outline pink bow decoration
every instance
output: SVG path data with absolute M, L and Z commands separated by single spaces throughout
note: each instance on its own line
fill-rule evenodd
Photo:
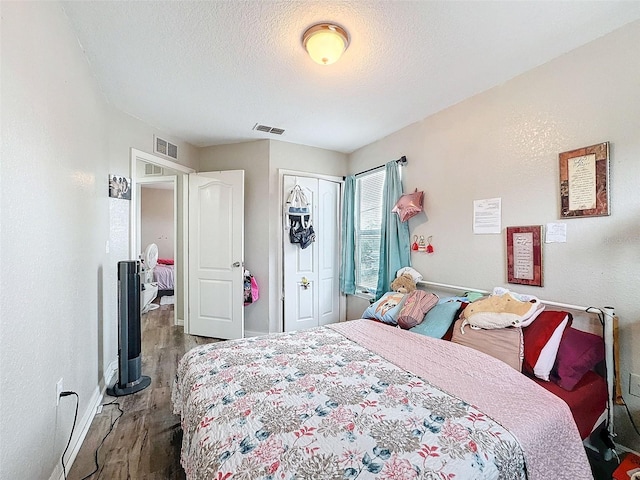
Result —
M 415 192 L 402 195 L 398 200 L 391 211 L 398 214 L 401 222 L 405 222 L 410 218 L 423 211 L 423 204 L 424 192 L 422 191 L 418 192 L 416 188 Z

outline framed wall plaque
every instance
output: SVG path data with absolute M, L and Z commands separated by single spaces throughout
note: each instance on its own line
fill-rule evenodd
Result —
M 562 153 L 559 154 L 560 173 L 561 218 L 567 218 L 610 215 L 609 162 L 609 142 L 598 144 Z
M 507 227 L 507 276 L 508 283 L 522 284 L 536 286 L 543 286 L 542 266 L 542 250 L 541 246 L 542 234 L 542 226 L 525 226 L 521 227 Z

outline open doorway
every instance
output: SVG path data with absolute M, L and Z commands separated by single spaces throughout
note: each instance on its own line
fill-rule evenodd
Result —
M 138 258 L 144 252 L 147 245 L 158 242 L 150 242 L 151 237 L 146 237 L 143 241 L 141 201 L 143 194 L 143 189 L 164 184 L 170 184 L 173 198 L 173 255 L 169 260 L 173 259 L 174 281 L 174 325 L 184 325 L 188 319 L 188 287 L 187 283 L 188 275 L 187 237 L 188 227 L 188 178 L 195 170 L 163 158 L 131 148 L 131 176 L 133 185 L 131 206 L 130 251 L 131 258 Z M 169 237 L 168 232 L 162 233 L 155 232 L 156 237 Z M 161 250 L 169 253 L 171 247 L 166 246 L 169 250 Z M 158 258 L 163 259 L 158 249 Z
M 155 177 L 142 177 L 136 185 L 140 192 L 139 239 L 138 243 L 142 252 L 147 252 L 153 248 L 153 262 L 150 266 L 145 258 L 149 255 L 143 255 L 145 272 L 143 285 L 142 306 L 143 312 L 158 308 L 163 305 L 175 305 L 176 213 L 176 177 L 159 175 Z

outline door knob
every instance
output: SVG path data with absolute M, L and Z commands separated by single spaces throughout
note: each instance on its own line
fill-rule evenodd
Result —
M 243 264 L 240 262 L 234 262 L 232 265 L 232 267 L 236 267 L 236 268 L 241 266 Z

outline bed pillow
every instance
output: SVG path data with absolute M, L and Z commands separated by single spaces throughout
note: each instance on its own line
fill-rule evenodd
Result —
M 551 374 L 551 380 L 565 390 L 572 391 L 584 376 L 588 372 L 605 359 L 605 351 L 603 339 L 595 334 L 584 332 L 570 327 L 565 329 L 558 351 L 556 360 L 556 364 Z
M 157 263 L 159 264 L 170 265 L 174 265 L 174 260 L 172 259 L 158 258 Z
M 419 290 L 415 290 L 408 294 L 397 320 L 398 325 L 404 329 L 409 329 L 416 326 L 422 322 L 426 313 L 438 302 L 438 296 L 433 293 L 429 293 Z
M 555 363 L 557 354 L 565 328 L 571 324 L 572 318 L 571 314 L 563 311 L 551 311 L 545 310 L 539 314 L 533 323 L 523 328 L 524 342 L 524 360 L 523 369 L 525 373 L 532 374 L 538 378 L 546 381 L 550 381 L 550 374 Z
M 432 307 L 426 314 L 422 322 L 409 330 L 413 332 L 435 338 L 443 338 L 455 319 L 458 311 L 460 309 L 461 303 L 457 301 L 451 301 L 444 303 L 440 303 Z
M 452 342 L 467 346 L 487 354 L 504 362 L 516 370 L 521 371 L 523 353 L 523 336 L 521 327 L 508 327 L 497 329 L 480 329 L 466 328 L 462 334 L 463 319 L 460 319 L 455 322 L 453 330 Z
M 397 319 L 404 303 L 406 295 L 398 292 L 387 292 L 377 301 L 369 306 L 363 313 L 363 318 L 368 319 L 374 319 L 392 325 L 397 325 Z

